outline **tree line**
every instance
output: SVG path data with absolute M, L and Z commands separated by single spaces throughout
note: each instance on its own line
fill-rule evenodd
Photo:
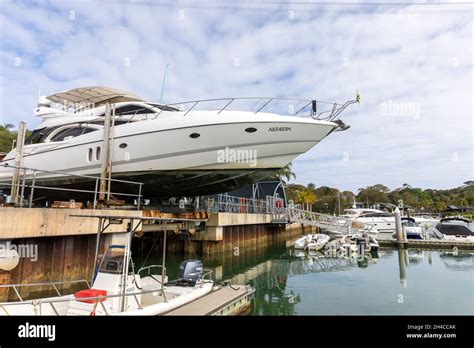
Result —
M 345 209 L 353 206 L 354 202 L 365 207 L 371 207 L 381 204 L 398 206 L 402 203 L 404 207 L 420 212 L 435 213 L 447 213 L 449 206 L 455 206 L 468 215 L 474 215 L 474 181 L 466 181 L 461 186 L 450 189 L 423 189 L 412 186 L 406 183 L 401 187 L 391 190 L 383 184 L 377 184 L 358 189 L 357 193 L 350 191 L 342 191 L 336 188 L 325 186 L 316 187 L 312 182 L 306 185 L 298 184 L 288 184 L 287 182 L 297 177 L 292 171 L 290 163 L 275 174 L 275 178 L 279 178 L 284 182 L 287 200 L 301 205 L 306 209 L 324 213 L 337 214 Z
M 301 204 L 307 209 L 315 211 L 333 214 L 343 210 L 352 206 L 354 202 L 362 204 L 366 207 L 374 206 L 380 203 L 385 204 L 400 205 L 401 201 L 404 207 L 419 211 L 438 213 L 443 213 L 447 211 L 449 206 L 455 206 L 469 213 L 474 213 L 474 181 L 466 181 L 461 186 L 450 189 L 423 189 L 409 186 L 409 184 L 405 184 L 401 187 L 391 190 L 387 186 L 380 184 L 372 185 L 364 188 L 360 188 L 357 193 L 350 191 L 341 191 L 336 188 L 324 186 L 316 187 L 312 182 L 305 186 L 300 184 L 287 184 L 285 190 L 287 196 L 287 200 L 292 200 L 296 203 Z

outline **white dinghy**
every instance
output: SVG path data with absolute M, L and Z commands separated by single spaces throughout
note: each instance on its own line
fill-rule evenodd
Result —
M 330 238 L 328 235 L 324 234 L 308 234 L 296 240 L 293 245 L 294 245 L 295 249 L 311 250 L 315 250 L 317 251 L 323 249 L 326 244 L 329 240 Z
M 357 257 L 363 254 L 366 254 L 377 251 L 379 247 L 378 241 L 371 235 L 367 233 L 361 233 L 357 234 L 349 234 L 342 237 L 334 240 L 327 244 L 326 249 L 330 252 L 338 254 L 341 253 L 347 256 Z
M 7 315 L 145 315 L 158 315 L 163 314 L 203 296 L 211 292 L 214 284 L 210 277 L 210 271 L 205 273 L 202 262 L 198 260 L 186 260 L 181 263 L 177 280 L 169 282 L 166 275 L 154 275 L 150 273 L 155 268 L 164 269 L 161 265 L 154 265 L 139 269 L 138 273 L 133 272 L 133 262 L 131 268 L 132 272 L 127 272 L 126 262 L 127 248 L 121 245 L 111 245 L 107 251 L 102 261 L 94 281 L 92 287 L 69 295 L 23 301 L 0 303 L 0 315 Z M 126 282 L 122 281 L 126 278 Z
M 0 285 L 0 288 L 12 288 L 17 296 L 18 301 L 0 303 L 0 315 L 162 315 L 208 294 L 213 290 L 214 284 L 211 278 L 212 271 L 204 270 L 201 260 L 192 259 L 183 261 L 180 265 L 177 279 L 170 282 L 166 274 L 165 259 L 164 251 L 162 265 L 154 265 L 143 267 L 136 272 L 135 271 L 130 249 L 132 236 L 134 232 L 134 219 L 145 220 L 152 220 L 165 223 L 164 232 L 163 250 L 166 251 L 166 221 L 202 221 L 194 219 L 134 218 L 130 218 L 125 245 L 110 245 L 92 279 L 92 287 L 86 280 L 31 284 L 16 284 Z M 24 286 L 53 286 L 58 296 L 27 300 L 23 300 L 18 289 Z M 56 285 L 76 283 L 85 282 L 88 288 L 68 295 L 62 296 Z M 102 219 L 117 219 L 112 216 L 94 216 L 100 218 L 99 227 L 102 223 Z M 98 233 L 96 256 L 97 261 L 99 241 L 101 232 Z

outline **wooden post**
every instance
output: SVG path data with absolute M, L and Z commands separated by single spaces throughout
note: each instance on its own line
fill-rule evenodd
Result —
M 396 240 L 399 242 L 403 241 L 405 239 L 404 236 L 401 220 L 401 214 L 399 208 L 397 207 L 394 211 L 395 220 L 396 234 Z
M 109 178 L 110 166 L 110 151 L 111 119 L 111 115 L 110 104 L 108 103 L 106 104 L 103 134 L 102 157 L 101 171 L 99 191 L 99 201 L 105 201 L 106 195 L 107 192 L 110 192 Z M 109 194 L 106 196 L 109 197 Z
M 18 168 L 22 166 L 23 153 L 25 137 L 26 126 L 25 122 L 21 121 L 18 128 L 16 147 L 15 162 L 15 167 L 12 179 L 12 186 L 11 190 L 12 202 L 14 205 L 18 204 L 20 199 L 19 195 L 20 173 L 20 168 Z

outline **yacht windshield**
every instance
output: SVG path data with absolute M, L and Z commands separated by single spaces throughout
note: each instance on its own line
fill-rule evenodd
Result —
M 150 105 L 156 108 L 166 111 L 180 111 L 180 109 L 175 107 L 169 106 L 164 105 L 155 103 L 147 103 Z

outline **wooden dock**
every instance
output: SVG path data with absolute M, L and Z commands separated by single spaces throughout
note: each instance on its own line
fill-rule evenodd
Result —
M 243 285 L 235 285 L 231 286 L 222 286 L 205 296 L 195 300 L 176 309 L 164 314 L 164 315 L 181 316 L 198 316 L 221 315 L 238 315 L 244 313 L 250 308 L 255 289 L 251 287 Z
M 417 248 L 421 248 L 446 249 L 452 249 L 454 248 L 466 250 L 474 250 L 474 242 L 466 241 L 441 240 L 437 239 L 415 240 L 411 239 L 404 241 L 400 241 L 388 240 L 390 241 L 380 240 L 378 241 L 381 246 L 399 246 Z

